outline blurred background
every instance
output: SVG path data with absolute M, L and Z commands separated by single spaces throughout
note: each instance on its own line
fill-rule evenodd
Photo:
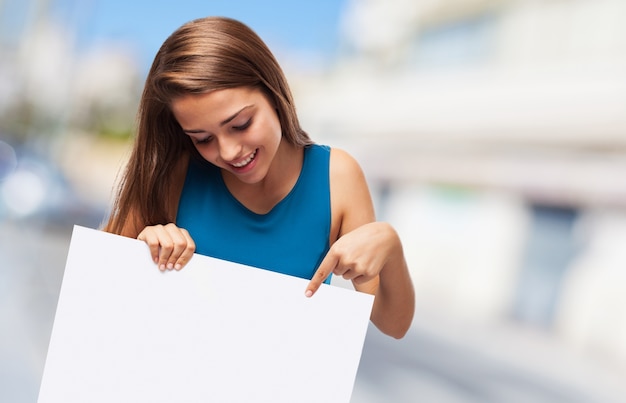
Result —
M 272 48 L 290 80 L 303 126 L 317 142 L 347 149 L 359 159 L 366 173 L 380 218 L 395 225 L 402 238 L 417 293 L 417 314 L 408 335 L 399 341 L 383 337 L 372 327 L 368 332 L 352 401 L 356 403 L 391 402 L 626 402 L 626 139 L 626 0 L 438 0 L 206 1 L 0 0 L 0 256 L 0 402 L 36 403 L 73 224 L 97 228 L 106 215 L 116 177 L 128 154 L 140 92 L 152 58 L 165 38 L 183 22 L 206 15 L 227 15 L 249 24 Z

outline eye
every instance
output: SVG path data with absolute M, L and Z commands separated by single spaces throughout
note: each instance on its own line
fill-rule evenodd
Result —
M 207 137 L 199 139 L 196 139 L 194 140 L 195 144 L 206 144 L 212 141 L 213 140 L 213 136 L 207 136 Z
M 244 124 L 236 126 L 233 126 L 232 128 L 237 131 L 243 131 L 247 129 L 252 123 L 252 119 L 248 119 Z

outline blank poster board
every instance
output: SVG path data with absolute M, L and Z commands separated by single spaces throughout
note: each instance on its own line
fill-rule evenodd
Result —
M 184 270 L 160 272 L 150 258 L 147 246 L 143 242 L 75 225 L 73 232 L 38 399 L 38 403 L 130 403 L 283 402 L 348 403 L 353 388 L 373 301 L 371 295 L 324 284 L 312 298 L 305 298 L 306 280 L 195 254 Z

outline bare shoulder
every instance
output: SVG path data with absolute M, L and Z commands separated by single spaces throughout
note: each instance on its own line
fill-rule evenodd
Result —
M 351 179 L 364 178 L 363 172 L 357 160 L 345 150 L 337 148 L 331 148 L 330 165 L 330 172 L 331 178 L 344 179 L 350 180 Z

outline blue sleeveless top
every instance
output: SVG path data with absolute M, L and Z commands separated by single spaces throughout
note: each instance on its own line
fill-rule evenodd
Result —
M 303 164 L 298 180 L 290 192 L 266 214 L 258 214 L 251 211 L 239 202 L 229 191 L 224 182 L 220 169 L 205 161 L 190 160 L 185 182 L 179 203 L 176 224 L 189 232 L 196 244 L 196 253 L 303 278 L 310 279 L 328 251 L 331 219 L 329 174 L 330 148 L 326 146 L 311 145 L 304 148 Z

